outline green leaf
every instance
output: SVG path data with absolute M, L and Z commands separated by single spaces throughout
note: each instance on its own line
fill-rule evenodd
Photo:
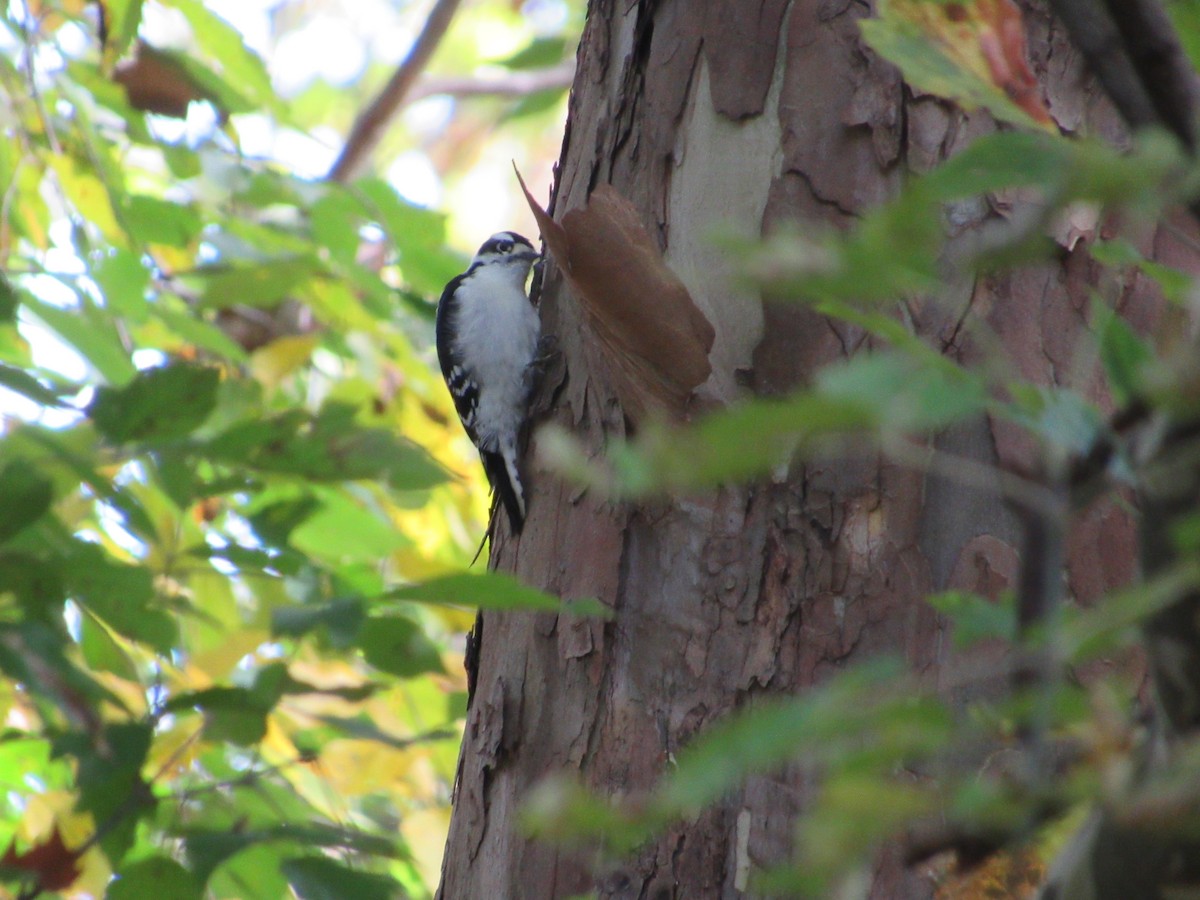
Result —
M 208 451 L 213 457 L 271 472 L 285 473 L 323 481 L 364 480 L 386 480 L 393 488 L 407 490 L 424 489 L 446 481 L 446 473 L 426 452 L 397 435 L 379 428 L 363 427 L 355 422 L 355 407 L 331 401 L 314 417 L 306 417 L 299 409 L 268 419 L 241 423 L 225 431 L 209 444 Z
M 105 626 L 92 616 L 83 615 L 80 624 L 80 650 L 86 664 L 93 670 L 110 672 L 128 681 L 137 682 L 138 678 L 137 668 L 126 652 L 121 648 Z
M 1064 183 L 1072 147 L 1067 139 L 1041 132 L 1005 131 L 981 137 L 921 178 L 919 190 L 940 202 L 945 202 L 988 194 L 1011 188 L 1039 186 L 1050 188 Z
M 897 66 L 903 73 L 906 81 L 923 92 L 953 100 L 968 110 L 982 106 L 998 118 L 1023 127 L 1038 127 L 1028 114 L 1009 99 L 1005 92 L 954 61 L 915 24 L 897 15 L 891 15 L 885 6 L 878 18 L 860 20 L 859 26 L 868 44 L 881 56 Z
M 321 825 L 317 823 L 304 824 L 287 823 L 267 828 L 236 831 L 192 828 L 181 831 L 188 860 L 199 878 L 206 880 L 216 867 L 234 855 L 257 844 L 272 842 L 334 848 L 344 848 L 367 854 L 383 857 L 393 857 L 398 854 L 394 843 L 388 838 L 352 829 Z
M 164 245 L 177 248 L 188 248 L 198 235 L 203 224 L 201 217 L 192 207 L 149 195 L 131 194 L 122 199 L 123 220 L 132 237 L 139 243 Z
M 222 686 L 178 695 L 170 700 L 164 707 L 166 711 L 178 711 L 195 708 L 205 713 L 205 737 L 211 741 L 225 741 L 242 746 L 253 746 L 265 738 L 267 727 L 266 718 L 275 703 L 265 703 L 263 697 L 248 688 Z
M 328 249 L 333 258 L 347 264 L 354 264 L 360 241 L 359 233 L 364 217 L 362 206 L 351 194 L 335 186 L 330 188 L 309 210 L 313 237 L 321 245 Z
M 135 254 L 123 249 L 117 249 L 101 259 L 92 269 L 92 277 L 101 288 L 108 306 L 115 311 L 135 321 L 142 321 L 146 316 L 149 306 L 144 295 L 150 283 L 150 273 Z
M 289 541 L 294 548 L 315 558 L 337 562 L 346 561 L 377 561 L 409 543 L 408 539 L 389 522 L 368 507 L 339 492 L 326 489 L 318 492 L 321 506 L 292 531 Z
M 1164 5 L 1175 26 L 1175 33 L 1192 63 L 1194 69 L 1200 69 L 1200 0 L 1169 0 Z
M 299 900 L 341 900 L 352 897 L 356 900 L 391 900 L 401 894 L 400 885 L 389 877 L 353 870 L 328 857 L 309 856 L 286 860 L 280 867 Z
M 328 636 L 331 646 L 335 648 L 345 648 L 354 644 L 366 617 L 362 602 L 357 600 L 335 600 L 329 603 L 279 607 L 271 611 L 271 630 L 274 637 L 299 637 L 322 628 Z
M 55 407 L 60 407 L 65 404 L 58 395 L 36 378 L 25 371 L 5 364 L 0 363 L 0 385 L 44 406 Z
M 613 615 L 612 609 L 593 599 L 576 599 L 565 601 L 543 592 L 526 586 L 507 573 L 491 572 L 476 574 L 463 572 L 443 576 L 421 583 L 394 589 L 385 596 L 390 599 L 446 605 L 458 605 L 495 610 L 509 610 L 520 609 L 609 618 Z
M 115 562 L 97 545 L 76 541 L 69 554 L 61 558 L 60 569 L 68 589 L 76 599 L 90 611 L 123 636 L 147 644 L 163 654 L 170 654 L 179 634 L 174 616 L 154 604 L 155 594 L 152 574 L 148 568 Z
M 116 877 L 107 890 L 104 900 L 144 900 L 151 897 L 173 900 L 202 900 L 204 888 L 194 875 L 173 859 L 163 856 L 152 856 L 124 865 L 115 873 Z
M 562 61 L 566 56 L 568 44 L 565 38 L 559 36 L 535 37 L 528 45 L 504 59 L 496 60 L 495 64 L 513 70 L 541 69 L 550 67 Z
M 419 624 L 410 619 L 398 616 L 368 618 L 362 625 L 357 641 L 368 663 L 380 670 L 403 677 L 411 677 L 429 672 L 441 673 L 445 671 L 439 648 L 427 637 Z
M 167 4 L 181 11 L 191 26 L 198 45 L 219 67 L 223 82 L 233 85 L 255 105 L 262 106 L 279 116 L 286 114 L 286 106 L 274 91 L 268 71 L 261 58 L 247 47 L 239 30 L 197 0 L 167 0 Z
M 76 733 L 67 734 L 55 741 L 55 753 L 73 755 L 78 762 L 78 780 L 80 791 L 79 809 L 92 814 L 97 823 L 113 823 L 100 840 L 101 846 L 112 863 L 117 866 L 134 843 L 139 819 L 153 811 L 155 800 L 141 774 L 151 744 L 152 728 L 148 723 L 108 723 L 99 735 Z
M 1011 594 L 997 601 L 966 592 L 948 591 L 926 597 L 926 602 L 949 619 L 953 627 L 953 639 L 955 648 L 964 649 L 987 640 L 1012 640 L 1016 634 L 1016 615 L 1014 599 Z
M 862 353 L 845 362 L 821 370 L 814 390 L 783 399 L 752 400 L 706 416 L 689 427 L 675 428 L 653 423 L 643 426 L 633 444 L 613 444 L 608 453 L 614 477 L 597 472 L 570 441 L 551 431 L 543 431 L 541 445 L 558 468 L 585 480 L 596 479 L 600 487 L 631 495 L 702 488 L 761 476 L 790 463 L 794 456 L 834 453 L 850 439 L 861 443 L 908 434 L 925 434 L 984 411 L 989 397 L 980 376 L 964 371 L 947 360 L 923 356 L 918 360 L 902 352 Z
M 769 700 L 734 715 L 716 725 L 679 754 L 677 767 L 665 778 L 655 804 L 666 816 L 694 814 L 752 773 L 768 771 L 794 759 L 803 759 L 806 765 L 838 767 L 852 760 L 852 755 L 864 751 L 877 755 L 876 763 L 888 772 L 942 746 L 954 724 L 949 712 L 935 700 L 917 695 L 901 682 L 903 668 L 897 659 L 879 659 L 865 666 L 842 672 L 804 697 Z
M 105 48 L 105 58 L 110 64 L 120 58 L 128 48 L 137 34 L 141 19 L 143 0 L 105 0 L 102 6 L 102 13 L 106 17 L 107 33 L 107 44 Z
M 1149 345 L 1139 337 L 1128 323 L 1101 301 L 1093 303 L 1093 317 L 1098 335 L 1100 355 L 1114 398 L 1119 405 L 1126 405 L 1142 392 L 1144 367 L 1154 358 Z
M 17 308 L 19 303 L 17 293 L 5 274 L 0 271 L 0 322 L 11 323 L 15 321 Z
M 111 320 L 97 318 L 85 309 L 62 309 L 25 294 L 22 302 L 34 315 L 78 352 L 111 384 L 123 384 L 130 380 L 137 372 Z
M 16 460 L 0 469 L 0 507 L 4 512 L 0 522 L 0 543 L 7 541 L 37 520 L 48 510 L 53 497 L 52 485 L 33 465 L 23 460 Z
M 243 348 L 222 331 L 207 322 L 188 314 L 165 308 L 161 301 L 152 308 L 152 314 L 157 318 L 173 333 L 183 340 L 198 348 L 206 350 L 232 362 L 244 362 L 249 356 Z
M 124 388 L 100 388 L 88 410 L 99 432 L 108 440 L 116 442 L 168 440 L 185 436 L 199 427 L 215 407 L 220 376 L 215 368 L 183 363 L 178 363 L 142 371 Z
M 239 305 L 261 308 L 269 308 L 288 298 L 298 285 L 315 275 L 319 268 L 310 258 L 297 257 L 278 259 L 260 263 L 216 266 L 201 270 L 195 275 L 203 279 L 202 309 L 221 309 Z

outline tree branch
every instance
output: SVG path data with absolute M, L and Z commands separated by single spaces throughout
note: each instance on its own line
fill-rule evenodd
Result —
M 1195 148 L 1195 74 L 1166 13 L 1154 0 L 1051 0 L 1050 4 L 1066 26 L 1075 45 L 1082 53 L 1120 113 L 1133 129 L 1158 125 L 1171 131 L 1191 153 Z
M 341 183 L 351 180 L 361 169 L 378 143 L 386 127 L 405 100 L 420 74 L 426 67 L 448 29 L 461 0 L 437 0 L 412 48 L 382 90 L 357 118 L 342 150 L 327 176 L 328 180 Z
M 528 72 L 513 72 L 486 78 L 476 78 L 463 76 L 431 77 L 423 79 L 412 88 L 407 97 L 408 101 L 412 102 L 432 96 L 452 96 L 456 97 L 489 96 L 522 97 L 553 89 L 564 89 L 570 87 L 574 76 L 575 66 L 570 61 L 554 67 Z

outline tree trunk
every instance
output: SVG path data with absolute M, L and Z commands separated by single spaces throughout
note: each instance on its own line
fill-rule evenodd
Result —
M 593 855 L 526 839 L 515 823 L 521 805 L 542 777 L 566 771 L 603 794 L 629 797 L 649 788 L 693 735 L 759 695 L 800 693 L 844 666 L 890 651 L 935 681 L 950 661 L 944 624 L 922 597 L 952 587 L 994 596 L 1016 582 L 1021 528 L 993 491 L 952 483 L 887 461 L 829 460 L 797 465 L 773 481 L 645 505 L 618 504 L 542 473 L 533 475 L 528 523 L 519 540 L 499 540 L 493 564 L 564 598 L 597 597 L 616 611 L 612 622 L 520 613 L 484 613 L 480 656 L 440 894 L 445 898 L 559 898 L 587 892 L 614 898 L 743 897 L 748 871 L 791 859 L 795 820 L 811 791 L 800 769 L 752 779 L 735 795 L 674 828 L 616 868 L 596 868 Z M 860 213 L 892 197 L 907 173 L 922 172 L 996 125 L 983 111 L 968 114 L 935 97 L 914 94 L 862 41 L 857 27 L 869 4 L 836 0 L 592 0 L 584 33 L 552 213 L 584 208 L 593 187 L 609 183 L 630 201 L 716 332 L 711 377 L 698 393 L 704 403 L 730 403 L 749 393 L 774 394 L 802 385 L 821 366 L 871 346 L 866 334 L 795 305 L 769 304 L 728 284 L 727 263 L 708 240 L 715 227 L 753 237 L 791 221 L 847 228 Z M 1087 324 L 1090 290 L 1106 290 L 1140 331 L 1150 330 L 1161 314 L 1161 304 L 1141 278 L 1103 285 L 1081 247 L 1097 225 L 1081 219 L 1057 235 L 1063 251 L 1056 263 L 962 283 L 936 302 L 908 301 L 907 318 L 930 343 L 967 362 L 982 358 L 965 317 L 984 319 L 1004 343 L 1016 371 L 1036 384 L 1078 383 L 1077 340 Z M 628 427 L 578 303 L 552 267 L 540 294 L 544 331 L 556 335 L 563 358 L 541 389 L 552 418 L 596 449 Z M 1121 139 L 1116 119 L 1083 74 L 1080 61 L 1041 3 L 1024 4 L 1031 59 L 1049 109 L 1063 128 Z M 1114 504 L 1098 504 L 1075 524 L 1068 543 L 1069 592 L 1083 603 L 1132 577 L 1136 533 L 1129 516 Z M 1029 462 L 1034 448 L 1000 422 L 982 420 L 939 437 L 938 448 L 991 465 Z M 932 881 L 884 852 L 874 873 L 873 897 L 931 897 Z M 972 241 L 990 223 L 1019 212 L 1020 197 L 1001 197 L 949 211 L 955 241 Z M 954 688 L 963 703 L 977 690 Z

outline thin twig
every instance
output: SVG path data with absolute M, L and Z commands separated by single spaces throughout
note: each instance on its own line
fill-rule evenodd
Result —
M 469 97 L 478 96 L 523 97 L 545 91 L 569 88 L 574 77 L 575 67 L 573 62 L 567 62 L 555 67 L 525 72 L 510 72 L 503 75 L 481 78 L 462 76 L 438 76 L 425 78 L 413 86 L 406 99 L 411 102 L 433 96 Z
M 437 0 L 420 34 L 407 55 L 379 94 L 358 116 L 342 150 L 327 176 L 328 180 L 340 183 L 348 182 L 359 172 L 380 140 L 387 125 L 401 107 L 420 74 L 426 67 L 448 29 L 461 0 Z

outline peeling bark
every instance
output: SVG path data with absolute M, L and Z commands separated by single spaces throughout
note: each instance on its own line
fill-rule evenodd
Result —
M 634 796 L 650 787 L 695 733 L 763 693 L 799 694 L 845 666 L 884 652 L 899 653 L 934 681 L 952 662 L 944 623 L 922 597 L 952 587 L 995 595 L 1016 580 L 1019 526 L 994 493 L 912 471 L 878 459 L 833 459 L 800 465 L 779 480 L 639 506 L 611 502 L 537 472 L 531 480 L 528 521 L 520 539 L 495 545 L 494 564 L 562 597 L 598 597 L 615 611 L 611 622 L 579 622 L 542 614 L 485 614 L 476 699 L 469 712 L 462 768 L 440 895 L 448 900 L 483 897 L 730 898 L 744 896 L 748 871 L 790 859 L 795 818 L 810 799 L 811 786 L 799 768 L 751 781 L 693 821 L 683 822 L 614 868 L 601 868 L 592 854 L 525 840 L 514 816 L 540 778 L 571 773 L 604 795 Z M 840 228 L 895 194 L 905 173 L 924 171 L 996 125 L 984 112 L 966 113 L 910 89 L 863 45 L 857 27 L 869 4 L 835 0 L 593 0 L 584 32 L 552 213 L 556 219 L 585 207 L 595 187 L 609 183 L 632 202 L 640 221 L 717 332 L 707 390 L 726 402 L 747 391 L 774 395 L 806 382 L 820 366 L 871 346 L 867 335 L 796 306 L 765 304 L 730 287 L 702 237 L 715 223 L 742 234 L 766 233 L 788 222 Z M 970 323 L 982 322 L 1000 337 L 1014 370 L 1040 385 L 1079 384 L 1071 350 L 1088 327 L 1086 297 L 1100 286 L 1084 251 L 1092 233 L 1080 233 L 1052 264 L 954 286 L 944 297 L 912 299 L 908 311 L 919 335 L 967 364 L 983 359 Z M 543 331 L 557 336 L 564 363 L 541 386 L 551 419 L 597 450 L 626 427 L 619 395 L 605 377 L 597 337 L 560 271 L 548 269 L 542 292 Z M 1066 129 L 1122 136 L 1082 70 L 1081 62 L 1039 3 L 1026 3 L 1031 61 L 1049 110 Z M 1135 533 L 1129 514 L 1114 504 L 1099 504 L 1068 535 L 1069 594 L 1088 601 L 1130 577 Z M 980 420 L 940 436 L 937 447 L 985 464 L 1028 460 L 1029 443 L 1000 422 Z M 890 850 L 880 856 L 871 895 L 880 898 L 931 898 L 934 883 Z M 952 209 L 952 243 L 1020 210 L 1020 197 Z M 1161 300 L 1146 282 L 1136 279 L 1113 288 L 1138 329 L 1151 330 L 1161 322 Z M 1099 397 L 1099 382 L 1089 369 L 1084 384 Z

